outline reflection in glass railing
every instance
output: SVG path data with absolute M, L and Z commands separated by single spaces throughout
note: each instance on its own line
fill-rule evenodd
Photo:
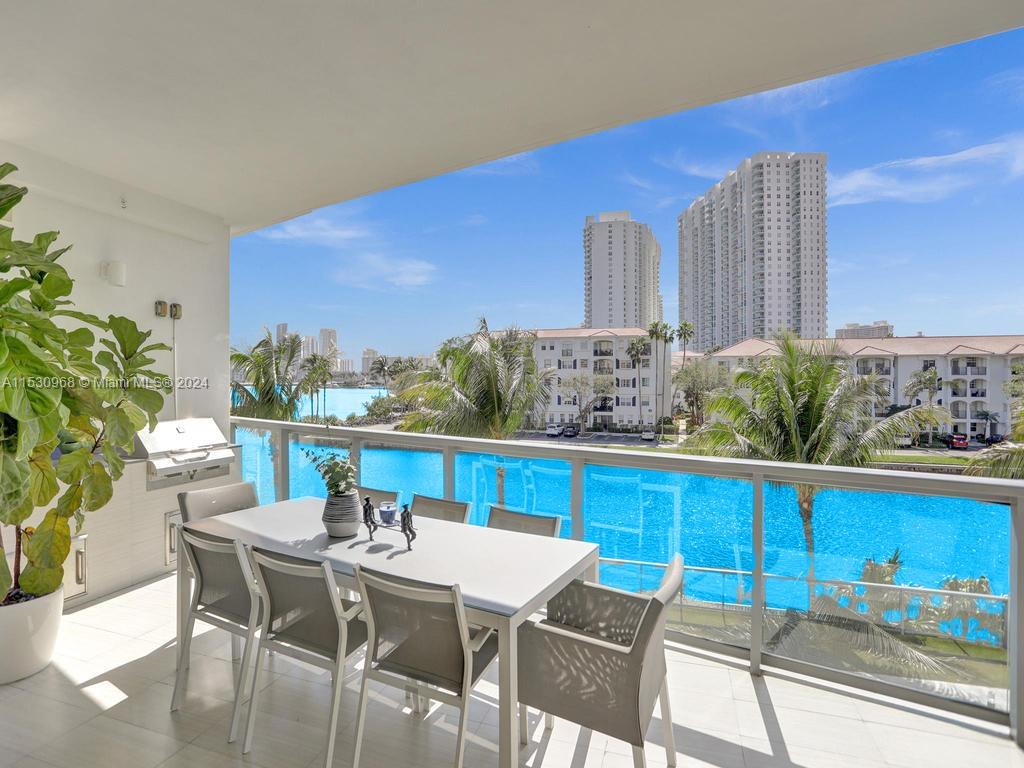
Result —
M 953 498 L 807 487 L 776 486 L 765 490 L 765 597 L 764 650 L 781 656 L 920 689 L 1001 711 L 1008 708 L 1007 623 L 1009 576 L 1009 508 L 1004 505 Z
M 564 461 L 545 459 L 525 459 L 478 453 L 457 453 L 455 460 L 455 499 L 471 504 L 470 523 L 486 525 L 490 504 L 501 504 L 513 510 L 534 514 L 560 517 L 562 521 L 560 533 L 561 537 L 570 537 L 572 530 L 570 506 L 571 465 Z
M 241 446 L 240 451 L 241 456 L 240 463 L 241 480 L 255 484 L 258 498 L 261 504 L 272 503 L 275 499 L 273 450 L 272 445 L 272 434 L 268 431 L 239 427 L 235 427 L 234 440 Z

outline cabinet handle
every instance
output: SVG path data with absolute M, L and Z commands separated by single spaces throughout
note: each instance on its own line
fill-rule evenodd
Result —
M 86 551 L 83 549 L 77 549 L 75 553 L 75 574 L 76 582 L 79 586 L 85 584 L 86 570 Z

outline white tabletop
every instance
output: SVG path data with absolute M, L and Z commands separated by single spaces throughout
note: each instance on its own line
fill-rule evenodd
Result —
M 186 525 L 189 529 L 231 539 L 281 553 L 329 562 L 336 572 L 352 576 L 355 563 L 397 576 L 441 584 L 459 584 L 466 607 L 511 617 L 529 606 L 567 574 L 577 575 L 586 567 L 597 562 L 597 544 L 493 529 L 420 517 L 413 520 L 418 536 L 408 552 L 405 539 L 398 529 L 379 528 L 372 543 L 364 526 L 353 539 L 328 538 L 321 521 L 324 499 L 304 497 L 206 518 Z

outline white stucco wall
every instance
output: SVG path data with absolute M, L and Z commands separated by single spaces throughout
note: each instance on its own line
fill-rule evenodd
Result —
M 180 377 L 200 379 L 199 387 L 177 389 L 177 417 L 213 416 L 228 435 L 229 387 L 229 229 L 219 218 L 0 141 L 0 162 L 11 161 L 20 169 L 11 179 L 29 188 L 29 195 L 12 213 L 16 238 L 29 239 L 38 232 L 57 229 L 61 234 L 58 245 L 74 244 L 61 261 L 76 282 L 72 296 L 79 309 L 104 317 L 109 314 L 126 315 L 153 332 L 151 339 L 176 346 L 176 366 L 170 353 L 157 353 L 157 370 Z M 112 286 L 101 274 L 101 263 L 118 260 L 128 265 L 126 286 Z M 155 317 L 154 301 L 180 302 L 184 310 L 181 321 Z M 175 417 L 175 397 L 168 397 L 161 418 Z

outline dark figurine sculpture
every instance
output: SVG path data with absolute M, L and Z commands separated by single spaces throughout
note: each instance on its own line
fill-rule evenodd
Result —
M 372 502 L 369 496 L 365 496 L 363 506 L 363 521 L 368 529 L 370 541 L 373 541 L 375 532 L 379 527 L 374 517 L 374 510 Z
M 413 517 L 408 504 L 403 504 L 400 519 L 401 531 L 406 537 L 408 550 L 412 550 L 412 542 L 417 536 L 416 532 L 413 526 Z

